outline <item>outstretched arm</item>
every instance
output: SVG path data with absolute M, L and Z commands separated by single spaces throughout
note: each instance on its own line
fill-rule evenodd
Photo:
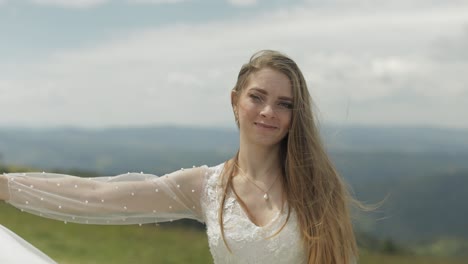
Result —
M 181 170 L 159 177 L 154 175 L 138 173 L 131 173 L 110 177 L 82 178 L 68 175 L 47 173 L 17 173 L 5 174 L 0 177 L 0 198 L 21 210 L 36 214 L 41 216 L 69 222 L 97 224 L 138 224 L 168 221 L 183 218 L 189 218 L 202 221 L 200 199 L 205 177 L 209 170 L 207 166 Z

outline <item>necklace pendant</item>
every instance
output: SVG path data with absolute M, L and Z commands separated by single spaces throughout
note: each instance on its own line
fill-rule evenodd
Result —
M 268 194 L 266 192 L 263 197 L 265 200 L 268 200 L 269 198 Z

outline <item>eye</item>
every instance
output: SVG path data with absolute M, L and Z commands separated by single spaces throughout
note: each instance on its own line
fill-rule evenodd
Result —
M 278 104 L 281 108 L 288 109 L 292 109 L 293 105 L 292 107 L 292 103 L 286 102 L 279 102 L 279 104 Z
M 249 96 L 252 100 L 256 102 L 260 102 L 264 100 L 259 96 L 254 94 L 250 94 Z

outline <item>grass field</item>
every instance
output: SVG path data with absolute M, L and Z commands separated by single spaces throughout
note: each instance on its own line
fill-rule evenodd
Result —
M 141 226 L 105 226 L 69 224 L 37 217 L 20 211 L 6 204 L 1 203 L 0 208 L 0 223 L 13 231 L 60 263 L 67 264 L 100 264 L 109 263 L 118 264 L 137 263 L 141 264 L 150 263 L 178 264 L 185 263 L 213 263 L 209 250 L 205 233 L 201 230 L 178 227 L 164 227 L 148 225 Z M 468 263 L 468 260 L 414 256 L 390 256 L 362 251 L 359 263 L 368 264 L 372 263 L 385 264 L 457 264 Z

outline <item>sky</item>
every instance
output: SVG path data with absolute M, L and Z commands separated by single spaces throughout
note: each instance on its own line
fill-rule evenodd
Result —
M 235 127 L 230 104 L 230 93 L 241 65 L 256 51 L 264 49 L 279 50 L 294 59 L 302 70 L 316 106 L 314 110 L 322 123 L 347 125 L 396 126 L 424 126 L 468 129 L 468 1 L 454 0 L 278 0 L 274 1 L 260 0 L 0 0 L 0 126 L 50 127 L 57 126 L 91 127 L 165 125 L 212 126 Z

